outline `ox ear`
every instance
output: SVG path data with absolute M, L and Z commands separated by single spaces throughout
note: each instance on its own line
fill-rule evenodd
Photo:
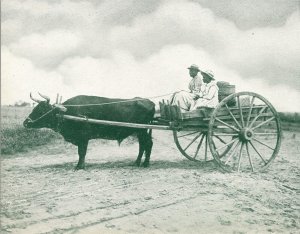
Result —
M 50 98 L 49 97 L 38 92 L 39 95 L 47 101 L 48 104 L 50 102 Z
M 31 92 L 30 93 L 30 98 L 34 101 L 38 103 L 42 102 L 40 101 L 42 100 L 40 100 L 33 98 Z

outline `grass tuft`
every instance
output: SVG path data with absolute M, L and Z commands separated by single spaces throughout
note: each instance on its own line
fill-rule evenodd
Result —
M 27 129 L 22 126 L 16 126 L 13 128 L 7 128 L 1 129 L 1 154 L 12 154 L 20 152 L 26 152 L 34 147 L 44 145 L 52 142 L 57 139 L 62 138 L 59 134 L 51 130 L 45 129 Z

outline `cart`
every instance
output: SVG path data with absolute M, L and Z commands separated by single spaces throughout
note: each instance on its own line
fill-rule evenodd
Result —
M 216 108 L 200 108 L 196 110 L 188 112 L 182 112 L 179 105 L 170 105 L 166 100 L 159 103 L 160 110 L 151 124 L 144 124 L 120 122 L 84 118 L 62 114 L 61 118 L 82 122 L 86 121 L 90 123 L 133 128 L 137 128 L 167 130 L 173 131 L 173 135 L 174 141 L 179 151 L 188 159 L 197 162 L 204 162 L 213 161 L 222 169 L 227 172 L 238 171 L 246 172 L 263 171 L 268 167 L 278 154 L 281 141 L 281 129 L 279 116 L 270 102 L 260 95 L 252 92 L 238 92 L 228 96 L 221 101 Z

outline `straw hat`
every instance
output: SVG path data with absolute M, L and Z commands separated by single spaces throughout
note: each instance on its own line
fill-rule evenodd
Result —
M 213 72 L 210 70 L 205 70 L 207 71 L 202 71 L 200 72 L 207 75 L 207 78 L 208 76 L 211 80 L 215 80 Z
M 192 64 L 191 66 L 186 69 L 193 69 L 199 71 L 200 71 L 199 66 L 195 64 Z

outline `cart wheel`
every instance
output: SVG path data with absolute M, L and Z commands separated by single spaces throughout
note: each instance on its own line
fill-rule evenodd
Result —
M 183 155 L 187 158 L 192 161 L 201 162 L 206 162 L 214 160 L 214 158 L 209 149 L 208 143 L 207 132 L 208 131 L 187 130 L 189 131 L 186 130 L 182 131 L 173 131 L 174 141 L 177 147 L 182 154 Z M 224 148 L 222 152 L 220 157 L 221 157 L 227 153 L 232 145 L 228 145 L 228 146 Z M 218 139 L 222 142 L 221 138 Z M 217 144 L 220 145 L 219 141 Z
M 281 128 L 278 114 L 270 102 L 260 95 L 250 92 L 240 92 L 229 96 L 219 103 L 212 114 L 209 124 L 208 133 L 208 143 L 213 156 L 220 167 L 226 171 L 262 171 L 267 168 L 277 155 L 280 147 L 281 139 Z M 233 147 L 224 155 L 221 151 L 229 145 Z M 223 146 L 216 146 L 215 142 L 220 140 L 221 138 L 224 142 Z M 237 105 L 229 108 L 228 103 L 236 102 Z

